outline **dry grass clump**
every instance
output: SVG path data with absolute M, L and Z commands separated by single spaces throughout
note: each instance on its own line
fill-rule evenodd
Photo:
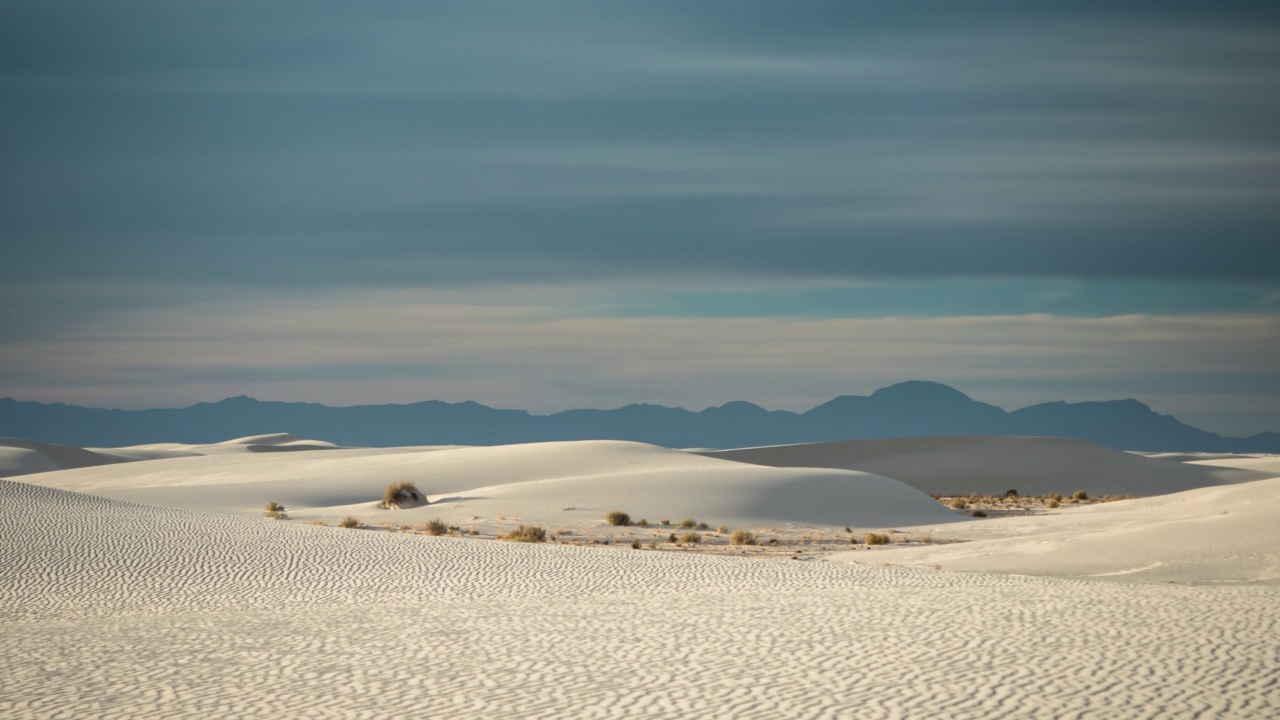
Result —
M 1063 496 L 1059 493 L 1054 492 L 1046 496 L 1046 500 L 1052 500 L 1056 501 L 1060 503 L 1063 499 Z
M 665 526 L 669 526 L 671 523 L 669 519 L 661 519 L 658 524 L 661 525 Z
M 265 506 L 265 510 L 264 517 L 271 520 L 286 519 L 285 508 L 275 501 L 270 501 Z
M 641 542 L 637 539 L 633 539 L 630 545 L 632 549 L 637 549 L 637 550 L 641 548 Z
M 539 526 L 532 526 L 520 525 L 517 529 L 513 530 L 506 534 L 503 538 L 510 541 L 535 543 L 540 542 L 544 542 L 546 538 L 546 533 L 545 529 Z
M 678 524 L 679 527 L 684 528 L 696 528 L 698 525 L 698 521 L 691 518 L 686 518 L 688 519 L 681 520 Z
M 954 498 L 950 504 L 950 508 L 957 510 L 962 510 L 968 508 L 968 503 L 966 499 L 962 498 Z
M 1088 500 L 1088 495 L 1086 491 L 1081 489 L 1076 491 L 1072 495 L 1072 499 L 1078 502 Z
M 638 527 L 647 528 L 649 524 L 648 520 L 643 518 L 636 523 Z
M 726 534 L 729 532 L 726 526 L 721 525 L 716 528 L 716 533 L 721 535 Z
M 352 529 L 360 527 L 363 523 L 358 519 L 352 516 L 345 516 L 340 522 L 338 526 L 342 528 Z
M 1049 498 L 1045 503 L 1045 507 L 1051 509 L 1055 509 L 1060 507 L 1060 503 L 1057 499 Z
M 925 534 L 918 537 L 919 542 L 923 544 L 933 544 L 934 538 L 932 534 Z
M 681 544 L 698 544 L 702 542 L 703 538 L 698 532 L 686 532 L 678 538 Z
M 282 512 L 286 509 L 281 505 L 274 501 L 269 501 L 265 506 L 265 511 L 270 512 Z
M 403 506 L 427 502 L 425 496 L 416 488 L 416 484 L 411 481 L 401 481 L 389 484 L 385 490 L 380 506 L 387 509 L 398 509 Z
M 673 544 L 678 542 L 678 538 L 674 532 L 669 534 L 668 538 L 668 542 L 673 543 Z
M 972 513 L 972 517 L 979 517 L 979 518 L 988 516 L 986 512 L 981 510 L 977 510 Z
M 433 536 L 440 536 L 449 532 L 450 528 L 445 522 L 437 518 L 430 521 L 425 524 L 424 528 L 427 533 Z
M 624 512 L 615 510 L 607 513 L 606 518 L 607 524 L 614 526 L 626 526 L 630 524 L 631 520 L 630 515 Z
M 864 538 L 864 544 L 869 545 L 882 545 L 890 543 L 891 539 L 888 534 L 874 533 L 867 533 Z
M 730 544 L 735 546 L 748 545 L 755 545 L 757 541 L 757 536 L 752 532 L 742 529 L 735 529 L 730 536 Z
M 323 521 L 318 520 L 313 522 L 312 523 L 313 526 L 327 526 L 327 523 Z

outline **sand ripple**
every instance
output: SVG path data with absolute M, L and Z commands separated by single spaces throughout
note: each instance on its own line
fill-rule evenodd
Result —
M 566 546 L 535 546 L 311 527 L 124 503 L 0 481 L 0 717 L 484 717 L 559 718 L 672 717 L 1022 718 L 1163 717 L 1270 718 L 1280 715 L 1279 589 L 1269 586 L 1203 587 L 1115 584 L 806 562 L 766 561 Z

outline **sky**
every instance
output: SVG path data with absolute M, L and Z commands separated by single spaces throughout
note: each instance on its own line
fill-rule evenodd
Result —
M 1280 4 L 1272 2 L 708 2 L 347 2 L 6 0 L 0 11 L 0 397 L 107 407 L 174 407 L 236 395 L 331 404 L 469 400 L 539 412 L 644 402 L 699 409 L 737 399 L 792 411 L 910 379 L 936 380 L 1009 410 L 1044 401 L 1136 398 L 1200 427 L 1231 435 L 1280 430 Z

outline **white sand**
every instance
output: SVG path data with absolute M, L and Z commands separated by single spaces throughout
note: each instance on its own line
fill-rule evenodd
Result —
M 394 449 L 354 449 L 280 455 L 211 455 L 40 474 L 27 479 L 45 486 L 146 503 L 260 516 L 267 501 L 283 503 L 293 519 L 332 522 L 350 514 L 366 522 L 417 523 L 437 517 L 451 524 L 487 527 L 528 522 L 583 531 L 603 524 L 604 514 L 616 509 L 649 520 L 694 518 L 715 526 L 748 527 L 775 525 L 880 527 L 953 522 L 959 518 L 918 491 L 896 481 L 862 472 L 824 469 L 774 469 L 703 457 L 646 444 L 616 441 L 583 441 L 440 450 Z M 391 511 L 376 507 L 388 483 L 413 480 L 433 504 L 424 507 Z
M 344 717 L 1109 718 L 1272 718 L 1280 716 L 1280 476 L 1274 458 L 1228 458 L 1211 467 L 1133 457 L 1175 473 L 1185 465 L 1214 487 L 1021 518 L 968 520 L 893 479 L 845 470 L 761 467 L 632 443 L 590 442 L 461 449 L 332 449 L 319 452 L 216 452 L 35 474 L 0 486 L 0 717 Z M 311 526 L 308 519 L 350 512 L 370 519 L 516 515 L 520 520 L 597 526 L 606 509 L 720 522 L 818 526 L 865 518 L 867 526 L 911 525 L 972 542 L 851 552 L 842 562 L 768 560 L 598 547 L 535 545 Z M 387 481 L 413 478 L 438 504 L 400 512 L 373 508 Z M 1111 455 L 1047 456 L 1081 474 L 1117 468 Z M 259 517 L 267 499 L 286 503 L 295 520 L 271 521 Z M 971 442 L 968 452 L 983 457 L 993 445 Z M 1031 452 L 1007 462 L 1034 469 Z M 1140 474 L 1137 479 L 1167 490 L 1172 484 Z M 136 454 L 190 450 L 143 446 Z
M 1277 588 L 1130 585 L 807 562 L 773 562 L 612 549 L 522 545 L 325 528 L 124 503 L 0 481 L 0 640 L 0 713 L 7 717 L 506 717 L 959 718 L 1160 717 L 1271 718 L 1280 711 L 1276 648 L 1280 646 Z
M 777 467 L 821 467 L 859 470 L 894 478 L 929 494 L 945 496 L 970 493 L 1001 494 L 1012 488 L 1024 495 L 1069 494 L 1081 489 L 1094 496 L 1111 495 L 1147 496 L 1204 487 L 1262 479 L 1270 474 L 1247 469 L 1174 463 L 1118 451 L 1083 441 L 1058 438 L 985 436 L 956 436 L 865 440 L 753 448 L 706 452 L 707 456 Z

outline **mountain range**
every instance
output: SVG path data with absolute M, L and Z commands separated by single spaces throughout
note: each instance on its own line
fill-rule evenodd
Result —
M 435 401 L 400 404 L 333 407 L 318 404 L 261 401 L 242 396 L 178 409 L 118 410 L 0 399 L 0 435 L 44 442 L 95 447 L 112 447 L 163 442 L 212 443 L 235 437 L 283 431 L 345 445 L 376 446 L 419 445 L 490 445 L 557 440 L 624 439 L 672 447 L 724 448 L 870 438 L 951 435 L 1023 435 L 1077 438 L 1119 449 L 1158 452 L 1280 453 L 1280 433 L 1268 432 L 1245 438 L 1226 437 L 1187 425 L 1136 400 L 1038 404 L 1010 412 L 976 400 L 949 386 L 928 381 L 908 381 L 877 390 L 869 396 L 841 396 L 802 413 L 767 409 L 741 400 L 697 412 L 642 403 L 611 410 L 581 409 L 545 415 L 489 407 L 473 402 L 450 403 Z

